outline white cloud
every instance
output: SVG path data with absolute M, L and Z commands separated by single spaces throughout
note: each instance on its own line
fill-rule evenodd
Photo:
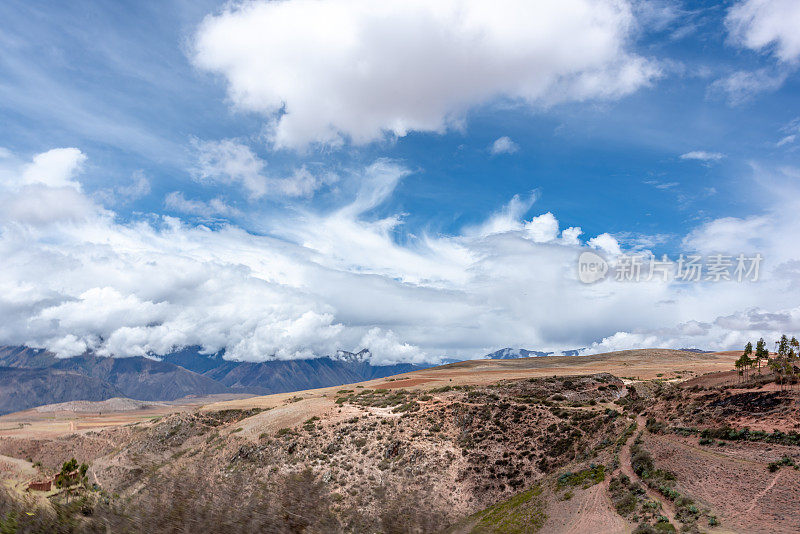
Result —
M 536 192 L 530 194 L 527 198 L 523 198 L 518 195 L 514 195 L 510 201 L 500 210 L 494 214 L 477 227 L 469 229 L 467 232 L 483 236 L 524 229 L 521 219 L 530 209 L 536 199 Z
M 726 24 L 732 40 L 740 46 L 756 50 L 762 50 L 767 49 L 783 62 L 794 62 L 800 57 L 800 3 L 794 0 L 744 0 L 737 3 L 730 9 L 726 18 Z
M 227 204 L 220 198 L 214 198 L 208 201 L 192 200 L 185 198 L 182 192 L 175 191 L 166 195 L 164 205 L 168 208 L 183 213 L 205 217 L 220 216 L 227 217 L 238 216 L 242 213 L 237 209 Z
M 265 164 L 249 147 L 231 140 L 217 141 L 195 141 L 198 153 L 198 161 L 194 176 L 201 182 L 233 184 L 241 185 L 251 197 L 258 198 L 264 196 L 267 191 L 267 180 L 262 174 Z
M 776 66 L 750 71 L 738 71 L 713 83 L 710 88 L 711 92 L 720 92 L 726 94 L 730 103 L 735 106 L 747 101 L 759 93 L 777 90 L 784 84 L 790 73 L 796 70 L 800 56 L 800 4 L 794 0 L 740 0 L 731 7 L 726 17 L 725 22 L 731 42 L 739 47 L 771 54 L 778 60 Z
M 137 171 L 133 173 L 131 184 L 125 185 L 120 185 L 115 188 L 115 194 L 119 196 L 126 201 L 132 201 L 143 197 L 149 194 L 151 190 L 150 182 L 146 175 L 141 171 Z
M 709 90 L 712 94 L 719 93 L 723 94 L 731 105 L 739 105 L 750 100 L 759 93 L 775 91 L 781 87 L 789 74 L 784 70 L 777 70 L 764 68 L 753 71 L 737 71 L 726 77 L 716 80 L 710 85 Z
M 525 230 L 530 239 L 537 243 L 545 243 L 555 240 L 558 235 L 559 227 L 557 219 L 550 211 L 542 215 L 533 217 L 532 219 L 524 224 Z
M 137 200 L 146 196 L 150 193 L 151 189 L 150 181 L 143 171 L 135 171 L 131 178 L 131 182 L 127 184 L 121 184 L 109 189 L 104 189 L 94 193 L 104 204 L 123 204 Z
M 589 240 L 587 244 L 592 247 L 603 251 L 612 256 L 616 256 L 622 253 L 618 240 L 608 233 L 603 233 Z
M 719 316 L 708 322 L 688 321 L 672 327 L 664 327 L 646 332 L 618 332 L 599 341 L 582 350 L 582 354 L 590 354 L 647 347 L 676 348 L 698 348 L 706 350 L 726 350 L 743 348 L 747 342 L 753 343 L 762 336 L 769 343 L 778 339 L 783 334 L 796 331 L 800 326 L 800 307 L 781 310 L 777 312 L 768 312 L 760 308 L 751 308 L 728 315 Z
M 571 245 L 576 246 L 580 244 L 579 236 L 583 233 L 581 227 L 568 227 L 562 231 L 562 241 L 567 245 Z
M 0 343 L 21 343 L 47 347 L 66 357 L 90 349 L 119 356 L 165 353 L 178 346 L 199 345 L 212 352 L 226 347 L 228 358 L 256 361 L 272 358 L 301 358 L 369 347 L 374 363 L 483 355 L 496 347 L 515 346 L 552 350 L 590 346 L 594 350 L 639 346 L 733 348 L 748 340 L 792 329 L 800 317 L 800 255 L 785 241 L 800 228 L 794 169 L 783 169 L 783 179 L 763 180 L 782 187 L 768 195 L 779 202 L 755 217 L 711 219 L 684 237 L 685 251 L 763 254 L 762 280 L 757 283 L 678 283 L 659 279 L 638 283 L 617 282 L 612 278 L 589 286 L 577 282 L 576 260 L 583 250 L 600 249 L 611 259 L 630 244 L 604 232 L 582 245 L 578 226 L 560 230 L 556 215 L 547 211 L 525 220 L 535 198 L 516 197 L 485 222 L 453 235 L 424 234 L 397 239 L 404 227 L 401 215 L 374 217 L 375 209 L 387 201 L 408 170 L 396 162 L 380 160 L 343 178 L 356 188 L 348 200 L 328 211 L 291 211 L 265 220 L 265 231 L 257 236 L 231 224 L 189 224 L 168 216 L 147 216 L 124 224 L 71 186 L 19 185 L 27 164 L 11 158 L 0 165 L 4 191 L 14 196 L 35 187 L 37 200 L 72 192 L 70 203 L 85 202 L 85 217 L 32 219 L 30 210 L 3 211 L 0 220 Z
M 495 140 L 492 144 L 490 148 L 490 152 L 494 155 L 507 154 L 511 154 L 516 152 L 519 150 L 519 146 L 508 136 L 504 136 Z
M 40 184 L 50 187 L 73 187 L 80 190 L 80 184 L 72 179 L 79 171 L 86 158 L 82 152 L 75 148 L 58 148 L 35 156 L 32 163 L 26 166 L 22 174 L 21 180 L 23 184 L 29 185 L 34 184 Z
M 264 171 L 267 164 L 261 159 L 247 146 L 231 140 L 195 142 L 198 154 L 198 163 L 193 173 L 198 181 L 208 183 L 218 183 L 242 186 L 251 198 L 257 199 L 266 195 L 280 197 L 311 197 L 317 189 L 338 181 L 338 176 L 332 173 L 327 173 L 321 176 L 315 176 L 304 167 L 295 170 L 292 176 L 284 178 L 268 177 Z
M 293 0 L 281 2 L 255 1 L 232 5 L 219 14 L 207 17 L 197 31 L 193 45 L 193 61 L 199 68 L 224 75 L 230 99 L 237 108 L 263 113 L 273 121 L 272 140 L 275 147 L 302 148 L 313 142 L 336 146 L 348 141 L 359 144 L 414 131 L 439 132 L 462 125 L 465 113 L 474 106 L 501 99 L 527 106 L 543 106 L 562 102 L 618 98 L 633 92 L 659 75 L 658 66 L 628 49 L 634 21 L 629 3 L 621 0 L 568 0 L 552 3 L 506 0 L 491 4 L 478 0 L 385 0 L 307 1 Z
M 672 189 L 680 185 L 680 182 L 661 182 L 657 180 L 647 180 L 643 182 L 654 187 L 661 190 L 667 190 Z M 704 153 L 693 152 L 681 155 L 681 159 L 701 159 L 709 157 Z
M 418 348 L 410 344 L 401 342 L 393 331 L 384 332 L 381 328 L 376 327 L 369 330 L 365 336 L 361 339 L 360 346 L 369 347 L 371 351 L 380 355 L 380 359 L 374 359 L 372 363 L 379 364 L 389 364 L 398 361 L 403 361 L 417 363 L 424 363 L 427 359 L 427 355 Z
M 796 141 L 797 137 L 800 132 L 800 118 L 796 118 L 788 123 L 788 124 L 781 128 L 781 132 L 785 134 L 776 144 L 777 147 L 781 147 L 783 146 L 792 144 Z
M 661 32 L 670 28 L 677 22 L 686 17 L 689 12 L 683 11 L 680 4 L 669 0 L 639 0 L 633 4 L 633 6 L 637 20 L 643 27 L 656 32 Z
M 4 168 L 0 169 L 0 221 L 13 221 L 36 225 L 42 225 L 58 222 L 83 220 L 103 215 L 103 210 L 81 192 L 81 184 L 74 179 L 81 169 L 87 157 L 77 148 L 58 148 L 36 155 L 30 163 L 24 163 L 10 155 L 4 159 L 8 162 Z
M 39 185 L 29 185 L 0 197 L 0 221 L 4 220 L 20 222 L 33 225 L 43 225 L 66 221 L 79 222 L 95 216 L 99 213 L 99 207 L 75 189 L 71 187 L 51 188 Z
M 685 160 L 694 160 L 706 162 L 717 161 L 722 160 L 725 156 L 723 153 L 703 151 L 699 150 L 697 151 L 692 151 L 685 153 L 680 156 L 680 159 Z M 668 188 L 679 184 L 676 183 L 672 184 L 656 184 L 656 187 L 663 188 Z
M 770 217 L 762 215 L 745 218 L 729 217 L 719 218 L 708 222 L 690 232 L 684 240 L 684 247 L 689 250 L 710 253 L 735 250 L 739 252 L 758 252 L 763 249 L 765 237 L 769 235 L 771 228 L 775 226 L 775 221 Z

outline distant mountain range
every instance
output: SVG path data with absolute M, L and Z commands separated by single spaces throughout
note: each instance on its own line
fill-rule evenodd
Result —
M 0 367 L 0 415 L 26 409 L 44 404 L 65 402 L 75 400 L 101 401 L 119 395 L 118 390 L 106 382 L 76 372 L 47 368 L 36 369 L 24 368 Z
M 205 355 L 196 347 L 189 347 L 154 359 L 142 357 L 111 358 L 89 354 L 61 359 L 45 350 L 21 346 L 0 346 L 0 415 L 46 404 L 82 400 L 104 400 L 115 396 L 147 401 L 169 401 L 192 395 L 200 396 L 223 393 L 249 393 L 259 395 L 296 391 L 353 383 L 431 367 L 411 364 L 377 366 L 370 363 L 372 354 L 367 349 L 357 352 L 338 351 L 331 356 L 312 359 L 243 362 L 226 360 L 221 353 Z M 508 359 L 547 356 L 555 353 L 522 349 L 505 348 L 489 354 L 483 358 Z M 570 350 L 562 354 L 576 355 L 578 350 Z M 443 360 L 447 363 L 460 360 Z
M 369 363 L 371 354 L 365 350 L 358 353 L 338 352 L 331 357 L 300 360 L 279 360 L 253 363 L 224 360 L 220 354 L 202 355 L 197 348 L 189 348 L 164 356 L 159 360 L 141 357 L 111 358 L 89 354 L 61 359 L 48 351 L 21 346 L 0 346 L 0 415 L 46 404 L 79 400 L 102 400 L 114 397 L 125 397 L 140 400 L 173 400 L 190 395 L 198 396 L 222 393 L 250 393 L 259 395 L 294 391 L 345 384 L 393 375 L 424 368 L 411 364 L 376 366 Z

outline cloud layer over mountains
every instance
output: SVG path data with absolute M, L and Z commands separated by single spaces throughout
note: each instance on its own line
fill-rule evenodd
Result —
M 598 350 L 654 345 L 725 348 L 743 343 L 748 338 L 800 327 L 800 313 L 794 300 L 800 280 L 797 255 L 780 237 L 798 226 L 796 205 L 787 205 L 758 217 L 719 219 L 697 227 L 684 241 L 687 251 L 762 252 L 766 260 L 761 282 L 737 284 L 733 282 L 688 284 L 671 281 L 578 283 L 575 266 L 579 252 L 591 248 L 613 255 L 621 244 L 608 233 L 582 241 L 580 228 L 561 228 L 553 213 L 525 218 L 535 199 L 516 197 L 481 224 L 456 235 L 421 235 L 402 246 L 393 239 L 393 230 L 403 223 L 400 215 L 375 220 L 367 214 L 386 200 L 410 171 L 397 162 L 379 160 L 346 178 L 356 184 L 355 194 L 344 204 L 326 211 L 298 211 L 270 220 L 270 235 L 255 235 L 231 224 L 191 225 L 169 216 L 148 215 L 126 223 L 84 190 L 78 179 L 86 157 L 77 149 L 53 149 L 25 162 L 8 153 L 0 162 L 2 189 L 0 249 L 4 266 L 0 273 L 0 344 L 20 343 L 46 347 L 65 357 L 90 349 L 117 356 L 167 353 L 177 346 L 200 345 L 212 352 L 226 347 L 229 358 L 248 360 L 303 358 L 369 346 L 375 363 L 476 356 L 496 346 L 524 346 L 551 349 L 586 346 Z M 770 303 L 769 312 L 753 308 L 756 303 Z

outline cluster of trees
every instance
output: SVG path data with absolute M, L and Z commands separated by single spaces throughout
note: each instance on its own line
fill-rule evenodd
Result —
M 786 335 L 782 335 L 780 340 L 776 342 L 776 351 L 771 356 L 763 338 L 759 339 L 754 350 L 752 344 L 748 342 L 741 357 L 735 363 L 735 367 L 746 382 L 749 378 L 749 373 L 755 367 L 759 368 L 757 373 L 761 374 L 762 361 L 773 372 L 782 388 L 785 383 L 795 383 L 800 375 L 800 369 L 797 364 L 800 363 L 800 342 L 793 336 L 790 340 Z
M 63 463 L 61 470 L 55 477 L 55 484 L 57 488 L 65 488 L 77 484 L 86 483 L 86 475 L 89 466 L 85 463 L 79 465 L 76 459 L 74 457 L 70 460 Z

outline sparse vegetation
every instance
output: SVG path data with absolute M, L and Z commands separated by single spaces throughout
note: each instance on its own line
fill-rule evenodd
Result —
M 790 466 L 796 469 L 800 468 L 791 457 L 785 457 L 780 460 L 768 463 L 768 469 L 770 472 L 774 472 L 778 470 L 784 466 Z
M 532 533 L 541 528 L 546 518 L 545 507 L 540 497 L 542 490 L 540 486 L 535 486 L 501 503 L 495 505 L 475 515 L 478 520 L 473 532 L 501 532 L 507 534 L 527 534 Z
M 592 464 L 589 468 L 576 472 L 567 472 L 558 477 L 557 481 L 559 486 L 582 486 L 584 489 L 601 482 L 605 479 L 605 466 Z

